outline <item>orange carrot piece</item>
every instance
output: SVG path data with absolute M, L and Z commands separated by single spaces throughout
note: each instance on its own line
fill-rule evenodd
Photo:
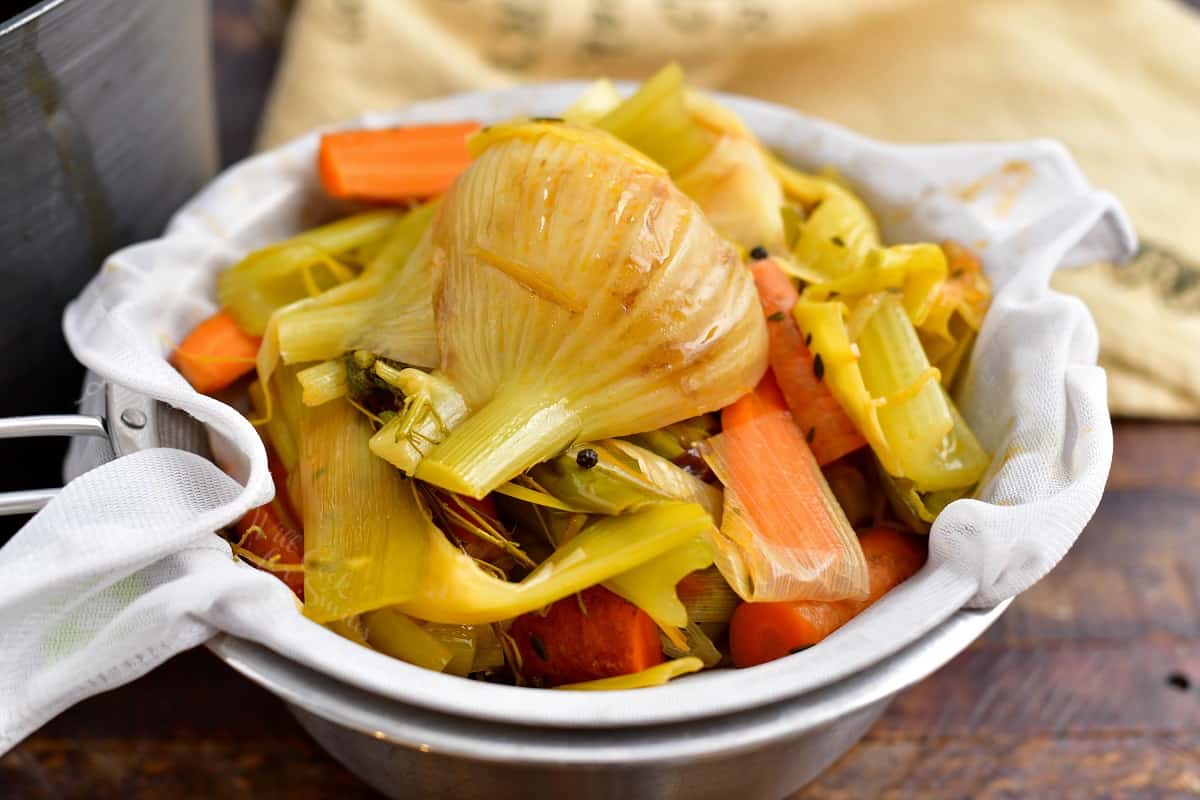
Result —
M 743 603 L 736 610 L 730 623 L 730 643 L 733 660 L 737 667 L 747 667 L 767 662 L 816 644 L 919 570 L 926 558 L 924 539 L 881 526 L 861 534 L 860 542 L 867 560 L 870 582 L 869 594 L 866 598 L 827 602 L 765 603 Z
M 823 466 L 866 445 L 866 441 L 814 368 L 814 358 L 791 312 L 800 297 L 793 283 L 772 259 L 762 259 L 750 263 L 764 312 L 768 319 L 769 347 L 769 362 L 795 421 L 806 434 L 812 451 L 819 464 Z
M 741 508 L 758 544 L 750 546 L 761 570 L 764 555 L 768 571 L 754 577 L 754 587 L 764 592 L 763 600 L 789 599 L 769 594 L 785 591 L 794 597 L 807 596 L 814 599 L 833 600 L 864 594 L 867 586 L 866 568 L 854 533 L 837 502 L 805 440 L 805 436 L 793 420 L 770 369 L 755 390 L 721 411 L 722 433 L 714 439 L 714 451 L 724 462 L 713 467 Z M 773 574 L 802 576 L 808 585 L 805 596 L 795 589 L 770 588 Z
M 201 322 L 176 349 L 172 357 L 174 365 L 197 391 L 204 393 L 213 393 L 228 386 L 253 369 L 261 340 L 242 331 L 230 315 L 222 311 Z
M 552 604 L 545 615 L 535 612 L 517 617 L 510 630 L 521 654 L 523 675 L 529 680 L 552 686 L 610 677 L 638 672 L 663 662 L 657 626 L 645 612 L 603 587 L 595 586 L 581 592 L 581 599 L 575 596 L 567 597 Z
M 477 121 L 449 124 L 437 124 L 385 129 L 367 129 L 333 132 L 322 136 L 318 164 L 321 181 L 327 193 L 334 197 L 383 202 L 400 202 L 433 196 L 445 192 L 472 161 L 466 145 L 467 137 L 482 127 Z
M 303 564 L 303 534 L 294 521 L 288 518 L 283 501 L 278 498 L 270 503 L 251 510 L 238 521 L 236 528 L 244 548 L 265 561 L 274 559 L 277 564 Z M 303 572 L 290 570 L 272 572 L 302 599 L 304 583 Z

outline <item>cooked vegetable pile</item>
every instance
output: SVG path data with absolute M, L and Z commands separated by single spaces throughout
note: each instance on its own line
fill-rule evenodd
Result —
M 688 88 L 672 64 L 623 101 L 605 80 L 596 84 L 558 119 L 518 119 L 485 128 L 473 123 L 331 133 L 322 139 L 318 168 L 324 190 L 358 212 L 248 255 L 218 278 L 219 313 L 199 325 L 176 350 L 173 362 L 196 389 L 233 400 L 248 395 L 270 459 L 277 497 L 242 520 L 230 535 L 236 556 L 277 575 L 301 598 L 305 615 L 364 646 L 433 670 L 492 681 L 581 689 L 642 688 L 703 668 L 757 665 L 816 644 L 923 566 L 928 525 L 947 504 L 972 492 L 990 461 L 950 399 L 991 297 L 978 259 L 955 243 L 885 245 L 867 207 L 835 174 L 803 174 L 778 161 L 730 111 Z

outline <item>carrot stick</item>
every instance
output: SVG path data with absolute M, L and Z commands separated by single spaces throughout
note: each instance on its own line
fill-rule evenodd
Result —
M 197 391 L 204 393 L 212 393 L 228 386 L 253 369 L 261 340 L 243 332 L 230 315 L 222 311 L 201 322 L 176 349 L 172 358 L 173 363 Z
M 765 601 L 789 601 L 803 599 L 837 600 L 866 594 L 867 570 L 856 537 L 806 443 L 804 435 L 792 419 L 777 383 L 769 370 L 755 390 L 722 410 L 722 433 L 704 444 L 705 458 L 726 487 L 726 519 L 744 519 L 750 533 L 722 523 L 722 533 L 741 550 L 741 558 L 752 578 L 747 587 L 734 586 L 743 597 Z M 731 501 L 736 514 L 730 517 Z
M 524 675 L 530 681 L 539 681 L 548 686 L 586 681 L 639 672 L 663 661 L 657 626 L 646 613 L 603 587 L 595 586 L 586 590 L 578 597 L 567 597 L 552 604 L 544 616 L 536 612 L 518 616 L 509 632 L 519 647 Z
M 737 667 L 747 667 L 767 662 L 816 644 L 919 570 L 925 559 L 924 541 L 920 538 L 888 528 L 874 528 L 861 535 L 860 540 L 868 565 L 870 588 L 867 598 L 827 602 L 765 603 L 742 603 L 735 612 L 730 623 L 730 643 L 733 660 Z
M 342 131 L 322 135 L 318 164 L 321 181 L 327 193 L 334 197 L 385 202 L 399 202 L 436 195 L 446 191 L 457 176 L 469 166 L 471 158 L 466 146 L 468 136 L 481 128 L 478 122 L 453 123 L 398 128 Z
M 243 547 L 262 560 L 280 564 L 301 564 L 303 560 L 303 535 L 294 521 L 288 518 L 281 500 L 277 500 L 251 510 L 239 520 L 236 526 Z M 302 599 L 304 583 L 303 572 L 291 570 L 272 572 Z
M 866 441 L 818 374 L 814 364 L 814 358 L 791 312 L 799 298 L 798 292 L 788 277 L 773 260 L 764 259 L 750 262 L 763 309 L 768 319 L 769 347 L 769 362 L 795 421 L 808 438 L 811 449 L 819 464 L 823 466 L 864 446 Z

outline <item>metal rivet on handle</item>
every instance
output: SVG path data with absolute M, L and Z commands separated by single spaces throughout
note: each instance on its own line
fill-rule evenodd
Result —
M 133 429 L 143 429 L 147 423 L 147 418 L 144 412 L 140 410 L 132 408 L 127 408 L 121 412 L 120 417 L 121 422 L 126 426 Z

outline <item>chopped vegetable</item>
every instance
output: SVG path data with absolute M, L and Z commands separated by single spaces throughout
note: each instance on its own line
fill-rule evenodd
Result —
M 348 390 L 347 373 L 344 361 L 340 359 L 320 363 L 308 368 L 298 371 L 296 376 L 302 387 L 302 402 L 308 406 L 316 406 L 345 396 Z
M 397 370 L 380 362 L 375 365 L 376 372 L 383 380 L 396 388 L 405 397 L 403 409 L 385 424 L 372 438 L 370 443 L 371 451 L 407 474 L 414 473 L 422 458 L 448 435 L 469 413 L 463 398 L 453 386 L 437 373 L 428 373 L 415 369 Z
M 700 160 L 711 148 L 712 136 L 694 120 L 687 107 L 683 72 L 677 64 L 671 63 L 642 84 L 637 92 L 594 123 L 597 128 L 609 132 L 636 148 L 673 173 L 680 172 Z
M 701 659 L 687 656 L 659 664 L 636 673 L 556 686 L 560 690 L 587 691 L 603 690 L 608 691 L 646 688 L 663 685 L 673 678 L 698 671 L 705 666 Z
M 225 388 L 254 369 L 255 360 L 261 340 L 244 332 L 228 313 L 218 312 L 195 327 L 171 356 L 173 363 L 196 390 L 202 393 L 212 393 Z
M 741 600 L 717 568 L 713 567 L 691 573 L 680 580 L 676 587 L 679 598 L 683 602 L 689 620 L 699 623 L 727 623 Z
M 865 388 L 878 402 L 878 415 L 880 426 L 897 458 L 899 471 L 891 474 L 911 479 L 920 491 L 934 491 L 974 485 L 986 469 L 989 459 L 957 412 L 939 381 L 939 371 L 930 366 L 913 327 L 900 302 L 894 295 L 886 294 L 880 299 L 857 341 L 862 353 L 860 364 Z
M 694 504 L 664 503 L 638 512 L 597 520 L 564 544 L 520 582 L 507 582 L 481 570 L 475 560 L 449 543 L 426 516 L 419 529 L 424 530 L 429 547 L 419 594 L 402 606 L 403 612 L 428 621 L 458 624 L 476 624 L 504 620 L 532 611 L 637 567 L 705 533 L 712 523 L 705 510 Z
M 303 410 L 300 468 L 305 544 L 305 615 L 320 623 L 410 601 L 419 594 L 428 542 L 424 531 L 412 523 L 421 518 L 415 500 L 397 471 L 371 454 L 367 443 L 371 430 L 369 422 L 344 399 Z
M 833 602 L 747 603 L 740 606 L 733 616 L 730 627 L 730 642 L 734 664 L 739 667 L 753 666 L 782 657 L 816 644 L 920 569 L 925 559 L 925 551 L 920 540 L 910 535 L 888 528 L 875 528 L 863 534 L 860 540 L 867 562 L 870 579 L 869 591 L 866 597 Z
M 573 596 L 554 602 L 544 614 L 529 613 L 516 618 L 510 631 L 520 650 L 524 677 L 551 686 L 588 681 L 640 672 L 664 661 L 654 620 L 638 608 L 602 587 L 592 587 L 580 593 L 578 600 Z
M 217 294 L 222 309 L 230 314 L 245 332 L 255 335 L 263 335 L 272 314 L 277 310 L 300 299 L 316 296 L 327 289 L 352 280 L 355 276 L 353 252 L 387 235 L 400 217 L 398 211 L 378 210 L 355 215 L 314 229 L 252 253 L 219 276 L 217 283 Z
M 805 432 L 811 449 L 819 464 L 823 466 L 866 445 L 865 439 L 823 380 L 824 369 L 823 364 L 819 376 L 814 357 L 791 313 L 799 299 L 797 290 L 775 261 L 764 259 L 752 262 L 751 266 L 764 313 L 768 315 L 783 314 L 787 316 L 768 325 L 769 357 L 772 371 L 796 423 Z
M 316 297 L 296 303 L 284 309 L 271 320 L 279 357 L 287 364 L 336 358 L 344 353 L 360 349 L 410 365 L 433 366 L 437 361 L 433 316 L 430 224 L 438 205 L 430 203 L 408 212 L 390 231 L 388 240 L 358 278 Z
M 566 122 L 583 125 L 593 123 L 616 108 L 621 102 L 621 97 L 610 80 L 606 79 L 600 79 L 591 84 L 585 92 L 563 113 L 563 117 Z
M 367 640 L 370 646 L 389 656 L 435 671 L 443 671 L 455 656 L 449 647 L 409 617 L 391 608 L 386 608 L 364 615 Z
M 321 181 L 326 191 L 333 197 L 397 203 L 426 198 L 445 192 L 472 161 L 465 142 L 467 138 L 481 127 L 478 122 L 434 124 L 398 128 L 351 130 L 325 134 L 320 138 L 319 169 Z
M 862 471 L 844 459 L 827 465 L 822 471 L 835 497 L 851 525 L 857 529 L 871 521 L 876 509 L 872 492 L 866 477 Z
M 722 411 L 723 432 L 701 446 L 704 457 L 725 487 L 725 504 L 715 562 L 725 577 L 742 598 L 755 601 L 812 599 L 833 600 L 861 596 L 867 591 L 866 566 L 857 538 L 832 494 L 799 428 L 791 417 L 774 378 L 769 372 L 755 390 Z

